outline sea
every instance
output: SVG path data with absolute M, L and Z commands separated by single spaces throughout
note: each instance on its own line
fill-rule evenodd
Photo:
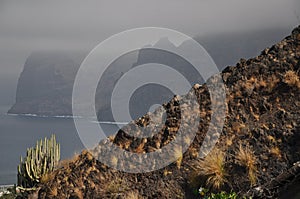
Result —
M 0 108 L 0 181 L 0 185 L 12 185 L 17 183 L 17 167 L 20 162 L 20 156 L 25 156 L 27 148 L 35 146 L 37 140 L 43 139 L 46 137 L 50 138 L 52 134 L 56 134 L 56 140 L 61 144 L 61 159 L 67 159 L 81 152 L 85 147 L 80 138 L 75 127 L 74 120 L 72 117 L 51 117 L 31 115 L 9 115 L 6 108 Z M 94 120 L 90 120 L 91 123 L 99 123 L 107 136 L 114 134 L 124 123 L 117 124 L 112 122 L 98 122 Z

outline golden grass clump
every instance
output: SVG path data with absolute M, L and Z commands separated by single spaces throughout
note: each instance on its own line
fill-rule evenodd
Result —
M 255 77 L 251 77 L 251 78 L 245 80 L 245 81 L 239 83 L 243 83 L 241 84 L 247 93 L 250 94 L 252 93 L 254 88 L 256 87 L 257 83 L 257 79 Z
M 241 133 L 244 128 L 245 130 L 246 126 L 244 123 L 240 122 L 232 122 L 231 126 L 232 124 L 232 131 L 235 133 Z
M 300 82 L 298 74 L 294 71 L 290 70 L 286 72 L 284 76 L 284 82 L 290 86 L 292 87 L 296 86 L 294 87 L 300 88 Z
M 225 165 L 225 153 L 221 150 L 216 148 L 210 152 L 204 159 L 200 160 L 199 161 L 197 167 L 196 165 L 196 170 L 199 175 L 207 177 L 206 184 L 206 185 L 215 189 L 219 189 L 225 184 L 227 180 L 226 179 L 227 174 L 224 167 Z
M 234 138 L 235 140 L 235 135 L 231 135 L 233 136 L 226 138 L 226 142 L 225 140 L 226 146 L 230 147 L 228 146 L 231 146 L 233 143 Z
M 179 170 L 181 167 L 182 162 L 183 158 L 182 148 L 180 147 L 176 148 L 175 148 L 173 152 L 173 156 L 175 157 L 176 161 L 176 165 Z
M 75 188 L 74 191 L 74 193 L 78 199 L 84 199 L 83 193 L 82 192 L 79 188 Z
M 169 171 L 169 170 L 165 168 L 163 172 L 163 175 L 166 176 L 172 174 L 172 171 Z
M 247 168 L 248 172 L 248 177 L 251 184 L 252 185 L 254 185 L 256 183 L 257 179 L 257 174 L 256 176 L 257 171 L 256 162 L 256 158 L 254 153 L 252 149 L 251 149 L 248 144 L 246 147 L 244 147 L 240 144 L 239 148 L 236 154 L 236 163 Z
M 141 199 L 142 197 L 141 198 L 138 191 L 131 191 L 127 193 L 126 192 L 125 198 L 128 199 Z
M 282 157 L 281 150 L 277 147 L 271 147 L 270 151 L 271 155 L 279 159 L 283 158 Z
M 54 186 L 49 188 L 49 192 L 47 194 L 50 198 L 53 197 L 57 197 L 58 196 L 58 192 L 57 187 Z
M 272 75 L 268 77 L 267 78 L 266 82 L 262 76 L 260 79 L 259 84 L 260 86 L 265 88 L 269 93 L 273 91 L 273 90 L 279 82 L 281 80 L 278 77 L 273 74 L 274 75 Z

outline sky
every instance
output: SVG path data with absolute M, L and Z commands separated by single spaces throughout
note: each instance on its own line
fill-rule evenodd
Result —
M 91 50 L 98 44 L 112 35 L 129 29 L 148 26 L 174 29 L 192 37 L 198 35 L 207 35 L 211 34 L 258 30 L 272 28 L 284 28 L 292 30 L 299 23 L 300 9 L 300 0 L 117 0 L 80 1 L 76 0 L 66 1 L 60 0 L 36 1 L 28 0 L 19 1 L 13 0 L 0 0 L 0 86 L 1 100 L 10 103 L 12 97 L 14 97 L 17 80 L 21 72 L 27 57 L 34 51 L 43 50 L 60 50 L 75 51 L 80 50 L 87 51 Z

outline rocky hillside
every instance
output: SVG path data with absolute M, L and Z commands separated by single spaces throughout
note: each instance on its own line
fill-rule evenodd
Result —
M 226 87 L 226 100 L 227 104 L 225 124 L 219 140 L 212 151 L 204 158 L 198 158 L 198 152 L 206 133 L 212 115 L 210 107 L 211 102 L 206 84 L 202 85 L 195 85 L 187 95 L 174 97 L 171 101 L 163 105 L 167 113 L 167 119 L 160 131 L 152 137 L 146 138 L 135 138 L 125 132 L 138 133 L 136 126 L 146 126 L 151 123 L 148 114 L 126 126 L 115 135 L 108 140 L 101 141 L 98 147 L 89 152 L 84 152 L 71 160 L 63 162 L 59 168 L 42 182 L 38 194 L 40 198 L 198 198 L 192 191 L 202 186 L 213 192 L 221 190 L 233 190 L 240 195 L 253 196 L 257 198 L 299 198 L 299 170 L 300 148 L 298 142 L 300 138 L 300 79 L 299 75 L 300 63 L 300 26 L 294 30 L 291 35 L 275 45 L 262 51 L 260 55 L 248 60 L 241 59 L 236 65 L 227 67 L 221 74 Z M 125 150 L 138 153 L 146 153 L 156 151 L 169 144 L 176 136 L 182 117 L 189 117 L 191 126 L 184 126 L 182 130 L 188 135 L 192 125 L 198 126 L 196 137 L 192 140 L 187 136 L 184 142 L 193 142 L 182 157 L 180 149 L 176 148 L 168 152 L 174 156 L 174 163 L 162 169 L 147 173 L 131 174 L 112 169 L 97 161 L 94 157 L 107 154 L 102 144 L 111 142 Z M 201 118 L 200 123 L 194 123 L 196 117 L 189 112 L 180 112 L 181 106 L 189 106 L 196 110 Z M 111 156 L 110 162 L 117 167 L 136 167 L 139 165 L 120 165 L 124 163 L 116 156 Z M 189 98 L 192 93 L 196 94 L 200 107 L 190 103 Z M 157 110 L 154 114 L 158 115 L 161 110 Z M 208 81 L 214 81 L 213 77 Z M 156 162 L 152 162 L 154 167 Z

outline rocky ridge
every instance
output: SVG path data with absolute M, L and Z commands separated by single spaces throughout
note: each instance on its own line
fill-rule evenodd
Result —
M 218 185 L 209 182 L 209 178 L 218 174 L 212 173 L 203 174 L 203 169 L 196 169 L 203 166 L 207 158 L 198 160 L 198 152 L 204 140 L 212 114 L 210 107 L 211 103 L 209 93 L 206 85 L 195 85 L 186 96 L 177 96 L 163 106 L 166 111 L 166 121 L 158 130 L 153 127 L 150 131 L 157 132 L 152 137 L 140 138 L 130 136 L 127 132 L 139 134 L 137 126 L 146 126 L 151 124 L 149 113 L 119 130 L 116 135 L 104 140 L 90 152 L 84 152 L 72 160 L 64 162 L 59 168 L 40 184 L 40 189 L 38 194 L 40 198 L 132 198 L 133 195 L 137 198 L 194 198 L 193 189 L 197 189 L 201 186 L 206 187 L 213 191 L 224 190 L 228 191 L 233 190 L 240 195 L 255 196 L 255 198 L 274 198 L 283 197 L 288 195 L 286 186 L 290 184 L 296 188 L 299 183 L 299 176 L 277 186 L 267 186 L 295 164 L 300 158 L 300 148 L 297 143 L 300 137 L 300 82 L 299 78 L 300 60 L 300 26 L 293 30 L 292 34 L 270 48 L 264 49 L 260 55 L 248 60 L 243 59 L 235 66 L 230 66 L 224 69 L 221 75 L 226 87 L 226 101 L 227 105 L 225 122 L 222 132 L 214 149 L 207 157 L 222 153 L 222 170 L 225 175 L 220 175 L 223 181 Z M 191 145 L 182 156 L 176 147 L 168 152 L 174 156 L 174 163 L 162 169 L 146 173 L 132 174 L 119 171 L 111 168 L 97 161 L 94 157 L 104 155 L 108 153 L 102 146 L 106 143 L 112 143 L 127 151 L 144 154 L 159 150 L 176 138 L 182 117 L 187 117 L 191 120 L 188 126 L 183 126 L 183 132 L 186 132 L 184 142 Z M 137 167 L 140 165 L 123 165 L 118 156 L 111 156 L 110 162 L 117 167 Z M 194 139 L 189 139 L 189 125 L 196 125 L 198 130 Z M 243 151 L 252 161 L 245 165 L 240 164 L 242 160 L 241 155 Z M 191 107 L 198 115 L 180 111 L 183 106 Z M 197 97 L 198 105 L 189 100 L 193 92 Z M 152 114 L 160 116 L 164 110 L 157 110 Z M 201 117 L 199 123 L 193 123 L 197 117 Z M 208 81 L 214 81 L 214 76 Z M 296 198 L 295 192 L 290 191 Z M 211 139 L 219 135 L 212 135 Z M 253 170 L 249 169 L 251 163 Z

